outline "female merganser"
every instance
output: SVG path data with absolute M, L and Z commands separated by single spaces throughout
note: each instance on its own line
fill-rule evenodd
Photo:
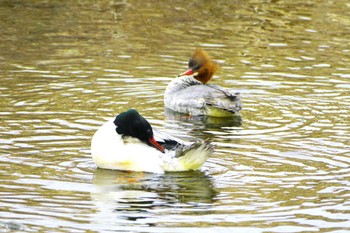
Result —
M 118 170 L 139 171 L 158 173 L 163 173 L 166 171 L 177 171 L 194 170 L 199 169 L 213 151 L 213 145 L 207 141 L 199 140 L 195 142 L 185 142 L 181 140 L 159 132 L 153 131 L 151 126 L 148 121 L 141 116 L 136 110 L 131 109 L 116 116 L 116 118 L 108 121 L 99 128 L 94 135 L 91 142 L 91 151 L 92 157 L 97 166 L 101 168 Z
M 199 48 L 197 48 L 189 62 L 189 69 L 170 82 L 166 88 L 164 101 L 165 107 L 178 112 L 189 114 L 194 116 L 199 115 L 205 115 L 219 117 L 226 117 L 239 114 L 239 111 L 243 108 L 239 97 L 239 93 L 232 93 L 228 90 L 217 85 L 206 84 L 212 77 L 215 72 L 217 71 L 218 67 L 209 57 L 206 52 Z

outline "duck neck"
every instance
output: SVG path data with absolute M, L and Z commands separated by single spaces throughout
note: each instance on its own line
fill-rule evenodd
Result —
M 181 90 L 194 85 L 198 85 L 202 84 L 202 83 L 191 76 L 183 76 L 174 79 L 169 83 L 166 89 L 165 94 L 170 94 Z
M 204 84 L 206 84 L 211 78 L 213 74 L 210 70 L 204 70 L 201 72 L 197 74 L 199 75 L 194 76 L 195 79 Z

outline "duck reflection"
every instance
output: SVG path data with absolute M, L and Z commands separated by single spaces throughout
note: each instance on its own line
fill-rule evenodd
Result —
M 174 120 L 183 122 L 192 123 L 198 128 L 199 127 L 209 129 L 215 129 L 223 127 L 240 127 L 242 124 L 242 119 L 240 115 L 234 115 L 230 117 L 221 117 L 199 116 L 191 116 L 187 114 L 185 114 L 179 113 L 169 109 L 165 108 L 164 111 L 165 116 L 167 120 Z
M 112 216 L 129 221 L 134 221 L 150 217 L 150 212 L 172 207 L 179 208 L 183 206 L 195 208 L 206 208 L 213 202 L 217 194 L 209 177 L 200 171 L 192 171 L 186 172 L 158 174 L 116 171 L 100 169 L 96 169 L 94 173 L 93 182 L 94 189 L 91 193 L 91 198 L 94 204 L 98 207 L 99 213 L 97 213 L 99 221 L 106 218 Z

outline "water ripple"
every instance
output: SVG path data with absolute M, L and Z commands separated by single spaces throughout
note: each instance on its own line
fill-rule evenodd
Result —
M 341 1 L 265 4 L 257 1 L 243 1 L 226 3 L 190 1 L 185 8 L 180 4 L 108 1 L 82 2 L 27 1 L 25 5 L 12 0 L 0 3 L 2 36 L 0 40 L 0 76 L 2 83 L 0 90 L 0 167 L 0 202 L 2 207 L 0 225 L 4 231 L 49 232 L 108 232 L 117 230 L 125 232 L 217 232 L 294 232 L 349 231 L 350 121 L 349 74 L 348 5 Z M 155 174 L 106 171 L 97 169 L 90 156 L 90 140 L 96 129 L 106 120 L 131 107 L 138 109 L 154 127 L 186 140 L 195 138 L 210 139 L 217 147 L 200 172 Z M 240 92 L 243 103 L 242 117 L 229 119 L 187 116 L 164 111 L 163 96 L 166 86 L 178 73 L 187 68 L 188 58 L 196 46 L 205 48 L 221 68 L 211 82 Z

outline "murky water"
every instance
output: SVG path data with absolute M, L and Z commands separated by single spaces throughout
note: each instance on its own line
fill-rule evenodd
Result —
M 345 232 L 350 230 L 350 8 L 347 0 L 333 1 L 177 1 L 167 2 L 145 1 L 18 1 L 2 0 L 0 4 L 0 151 L 0 228 L 2 232 L 194 232 Z M 94 132 L 105 120 L 131 107 L 138 109 L 154 126 L 184 139 L 193 137 L 210 138 L 217 144 L 217 150 L 200 171 L 160 175 L 97 170 L 90 157 L 90 140 Z M 187 61 L 196 46 L 204 48 L 222 66 L 213 83 L 240 91 L 244 107 L 241 118 L 228 121 L 206 118 L 191 118 L 163 111 L 163 93 L 168 82 L 186 68 Z

